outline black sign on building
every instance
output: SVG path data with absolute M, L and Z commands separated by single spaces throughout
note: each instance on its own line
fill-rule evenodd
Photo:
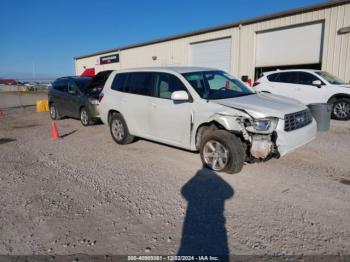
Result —
M 113 54 L 111 55 L 100 57 L 100 64 L 104 64 L 117 63 L 119 62 L 119 54 Z

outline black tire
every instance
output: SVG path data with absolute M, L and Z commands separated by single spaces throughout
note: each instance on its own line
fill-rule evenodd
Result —
M 61 119 L 61 115 L 59 113 L 55 104 L 53 103 L 51 103 L 50 106 L 50 116 L 52 120 L 57 120 Z
M 90 114 L 88 110 L 84 107 L 82 107 L 80 111 L 80 120 L 83 126 L 88 126 L 92 124 L 92 122 Z
M 350 99 L 346 98 L 342 98 L 337 100 L 333 103 L 332 112 L 332 118 L 338 120 L 349 120 L 350 118 Z
M 117 113 L 114 113 L 111 117 L 109 125 L 110 129 L 110 132 L 113 139 L 116 143 L 123 145 L 128 144 L 134 141 L 135 137 L 130 134 L 126 123 L 124 119 L 121 114 Z
M 201 140 L 200 152 L 202 163 L 209 168 L 215 171 L 222 172 L 230 173 L 231 174 L 238 173 L 242 170 L 246 156 L 244 146 L 240 139 L 235 135 L 225 130 L 214 130 L 212 131 L 204 132 L 203 137 Z M 211 165 L 208 160 L 208 145 L 213 142 L 219 142 L 227 151 L 226 161 L 221 161 L 225 163 L 224 167 L 217 168 L 216 165 L 214 166 Z M 211 157 L 213 162 L 215 157 Z

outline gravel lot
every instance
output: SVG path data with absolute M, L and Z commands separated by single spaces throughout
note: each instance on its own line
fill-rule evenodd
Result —
M 319 133 L 316 140 L 279 160 L 274 159 L 264 163 L 246 165 L 241 173 L 235 175 L 217 174 L 202 168 L 198 154 L 144 140 L 125 146 L 115 145 L 106 126 L 96 125 L 84 128 L 78 120 L 68 119 L 56 121 L 62 139 L 55 141 L 50 140 L 50 121 L 48 113 L 36 113 L 33 106 L 22 109 L 9 109 L 0 120 L 0 254 L 148 254 L 179 254 L 209 252 L 220 254 L 292 254 L 297 255 L 350 254 L 350 138 L 350 122 L 333 121 L 330 132 Z

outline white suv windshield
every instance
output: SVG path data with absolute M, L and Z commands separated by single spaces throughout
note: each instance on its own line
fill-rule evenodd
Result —
M 319 72 L 314 72 L 324 78 L 325 80 L 331 84 L 338 85 L 346 84 L 346 83 L 338 78 L 327 72 L 323 71 L 317 71 Z
M 201 71 L 203 72 L 198 72 L 184 73 L 183 75 L 195 90 L 201 98 L 209 100 L 220 99 L 231 98 L 255 94 L 254 92 L 241 82 L 237 79 L 230 75 L 222 71 Z

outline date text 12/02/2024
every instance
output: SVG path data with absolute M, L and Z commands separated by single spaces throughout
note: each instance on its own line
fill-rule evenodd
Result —
M 220 261 L 220 258 L 215 256 L 204 256 L 206 255 L 200 256 L 164 256 L 158 255 L 160 256 L 154 255 L 156 256 L 128 256 L 127 259 L 129 261 Z

